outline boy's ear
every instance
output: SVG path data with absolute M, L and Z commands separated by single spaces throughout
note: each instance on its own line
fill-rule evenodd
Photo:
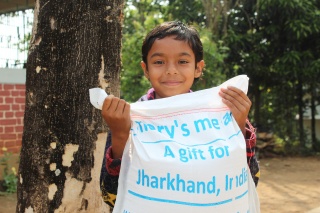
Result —
M 143 69 L 144 75 L 148 80 L 149 78 L 149 76 L 146 63 L 143 61 L 142 60 L 140 64 L 142 69 Z
M 200 60 L 202 61 L 197 62 L 197 65 L 195 71 L 195 78 L 199 78 L 201 76 L 203 69 L 205 65 L 205 64 L 204 60 Z

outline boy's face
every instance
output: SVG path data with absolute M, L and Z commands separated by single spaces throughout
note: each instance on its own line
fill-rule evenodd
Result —
M 148 67 L 144 62 L 140 62 L 145 75 L 150 81 L 154 90 L 155 88 L 156 98 L 163 98 L 185 93 L 188 93 L 193 83 L 194 79 L 200 77 L 204 64 L 203 60 L 195 64 L 195 55 L 190 47 L 187 42 L 183 41 L 175 40 L 175 36 L 171 36 L 161 39 L 157 39 L 153 44 L 147 56 Z

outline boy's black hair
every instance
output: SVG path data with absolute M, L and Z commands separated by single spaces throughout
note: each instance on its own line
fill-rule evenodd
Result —
M 175 39 L 177 40 L 189 42 L 188 43 L 193 52 L 195 56 L 195 60 L 196 64 L 202 60 L 203 60 L 203 48 L 201 40 L 197 30 L 193 27 L 187 26 L 181 22 L 179 21 L 171 21 L 169 22 L 165 22 L 157 26 L 147 34 L 144 40 L 142 47 L 142 59 L 145 63 L 147 66 L 147 56 L 152 46 L 156 39 L 162 39 L 168 36 L 176 36 Z

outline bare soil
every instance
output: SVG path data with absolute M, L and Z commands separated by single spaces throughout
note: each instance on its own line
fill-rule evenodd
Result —
M 260 181 L 257 188 L 260 199 L 262 213 L 305 213 L 320 206 L 320 157 L 314 157 L 300 158 L 294 157 L 296 158 L 268 158 L 260 159 L 261 175 Z M 0 213 L 14 213 L 16 205 L 16 194 L 10 194 L 12 195 L 0 196 Z
M 320 206 L 320 157 L 310 157 L 306 158 L 282 158 L 262 159 L 260 160 L 261 178 L 257 188 L 260 199 L 261 209 L 261 213 L 305 213 Z

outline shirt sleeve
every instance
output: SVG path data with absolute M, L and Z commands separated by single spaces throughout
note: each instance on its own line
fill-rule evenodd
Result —
M 252 177 L 256 186 L 257 186 L 260 176 L 260 170 L 258 161 L 255 154 L 256 140 L 256 136 L 254 127 L 251 124 L 247 119 L 246 138 L 246 147 L 247 161 L 250 171 Z
M 105 203 L 106 203 L 112 208 L 114 207 L 116 200 L 118 184 L 119 175 L 121 162 L 121 159 L 113 159 L 112 153 L 111 140 L 111 133 L 109 132 L 106 143 L 103 161 L 100 176 L 100 188 L 102 197 Z
M 106 156 L 106 168 L 108 173 L 113 176 L 118 176 L 120 171 L 121 163 L 121 158 L 117 159 L 114 159 L 113 157 L 112 150 L 112 146 L 111 146 L 107 149 Z

